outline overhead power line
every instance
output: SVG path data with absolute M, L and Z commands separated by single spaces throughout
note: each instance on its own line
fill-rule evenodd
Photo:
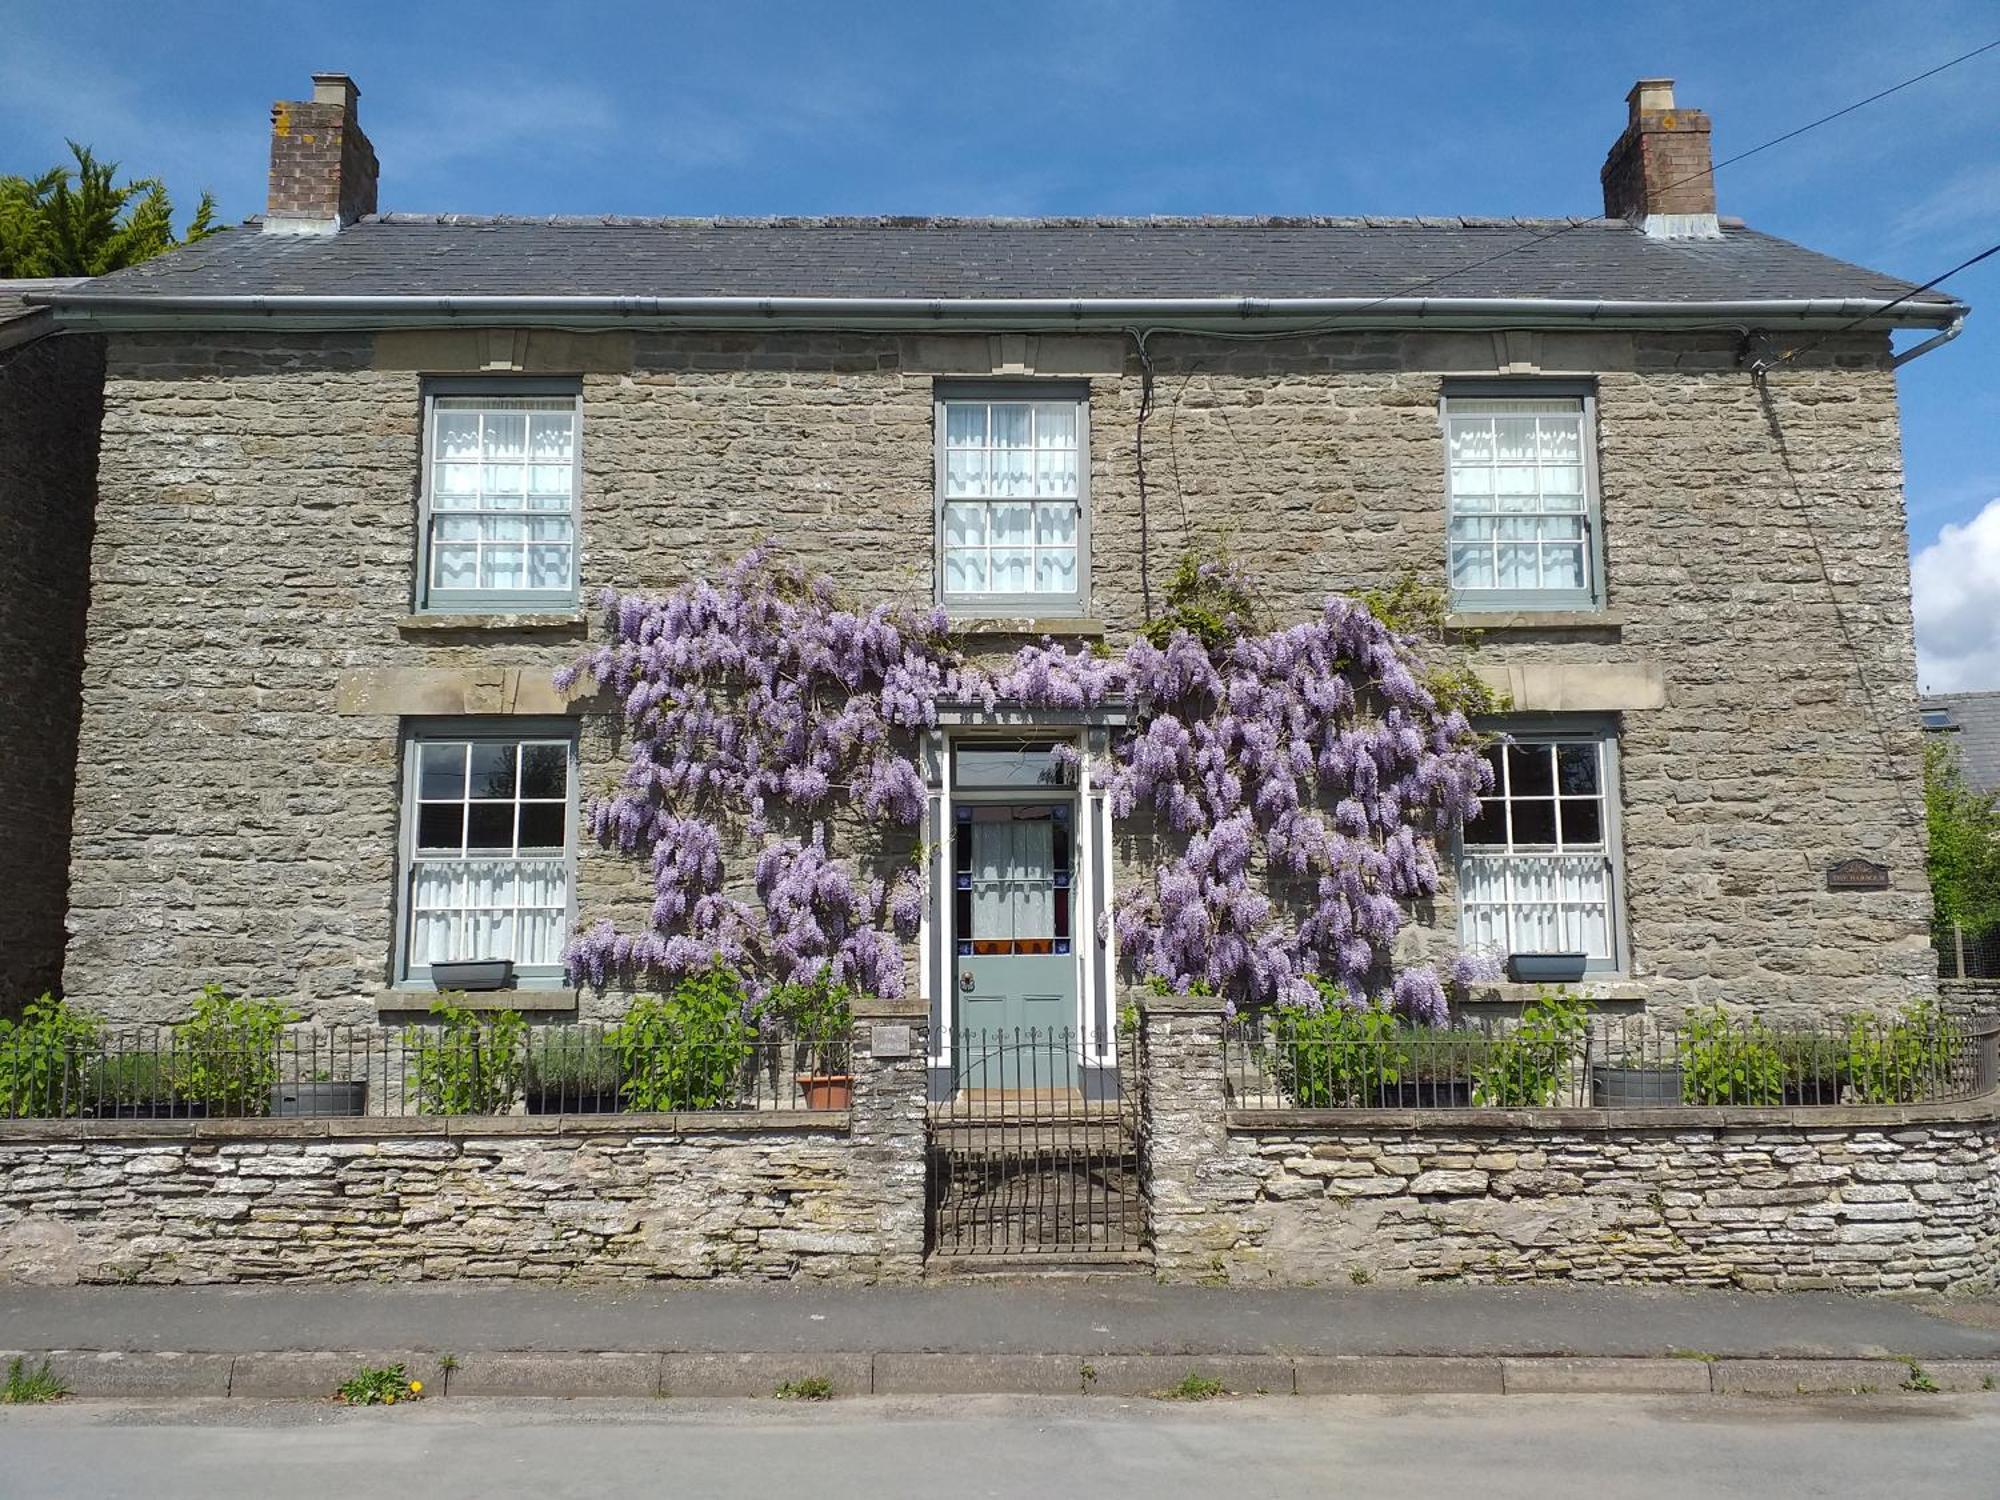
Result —
M 1407 297 L 1477 269 L 1553 241 L 1595 220 L 1576 219 L 1548 232 L 1400 288 L 1317 325 L 1283 332 L 1242 332 L 1214 335 L 1242 339 L 1285 338 L 1334 328 L 1386 303 Z M 1738 153 L 1698 173 L 1667 183 L 1662 192 L 1701 179 L 1800 136 L 1992 51 L 2000 48 L 2000 37 Z M 1874 317 L 1930 286 L 1918 287 L 1867 317 Z

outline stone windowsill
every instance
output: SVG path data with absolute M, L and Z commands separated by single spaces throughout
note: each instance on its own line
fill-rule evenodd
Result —
M 493 1011 L 510 1010 L 539 1013 L 561 1012 L 573 1015 L 578 1009 L 578 991 L 565 988 L 518 988 L 506 990 L 453 993 L 453 1005 L 471 1011 Z M 385 990 L 376 995 L 377 1012 L 425 1012 L 445 993 L 429 988 L 412 987 Z
M 1600 976 L 1587 975 L 1579 981 L 1557 985 L 1503 981 L 1476 986 L 1463 1007 L 1472 1014 L 1513 1012 L 1534 999 L 1545 988 L 1559 988 L 1584 1002 L 1592 1010 L 1616 1014 L 1645 1009 L 1649 986 L 1646 981 L 1610 975 Z
M 1448 614 L 1445 622 L 1447 630 L 1460 631 L 1525 633 L 1589 630 L 1612 631 L 1621 629 L 1627 622 L 1626 613 L 1618 610 L 1583 611 L 1495 611 L 1455 611 Z
M 419 635 L 467 632 L 534 633 L 571 631 L 585 629 L 588 617 L 580 612 L 560 613 L 422 613 L 406 615 L 396 625 L 401 633 Z
M 961 635 L 1011 637 L 1103 638 L 1107 633 L 1103 620 L 1087 617 L 953 617 L 950 622 L 952 632 Z
M 0 1143 L 112 1139 L 168 1141 L 374 1139 L 424 1138 L 462 1139 L 499 1136 L 587 1136 L 846 1131 L 852 1126 L 850 1110 L 787 1109 L 665 1113 L 424 1117 L 420 1116 L 147 1120 L 49 1119 L 0 1120 Z

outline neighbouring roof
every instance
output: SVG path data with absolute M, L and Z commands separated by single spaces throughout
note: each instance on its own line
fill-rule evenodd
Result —
M 250 225 L 99 280 L 59 300 L 66 307 L 154 304 L 167 310 L 172 299 L 326 298 L 869 299 L 975 303 L 1016 299 L 1329 301 L 1388 298 L 1613 304 L 1662 311 L 1776 302 L 1825 302 L 1827 318 L 1910 293 L 1911 285 L 1724 220 L 1719 239 L 1654 239 L 1622 220 L 1431 218 L 1072 218 L 1027 220 L 938 218 L 682 219 L 469 217 L 390 214 L 369 217 L 331 236 L 267 234 Z M 1950 296 L 1923 292 L 1891 320 L 1938 325 L 1965 310 Z
M 85 278 L 42 278 L 38 279 L 0 279 L 0 349 L 31 341 L 52 330 L 54 325 L 52 317 L 46 308 L 28 303 L 28 296 L 60 292 L 83 284 Z
M 1948 734 L 1958 753 L 1961 767 L 1968 782 L 1982 791 L 2000 791 L 2000 691 L 1923 695 L 1919 706 L 1927 717 L 1936 709 L 1949 715 L 1949 724 L 1931 729 L 1934 733 Z

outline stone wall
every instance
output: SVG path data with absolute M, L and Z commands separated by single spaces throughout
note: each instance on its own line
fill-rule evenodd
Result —
M 78 720 L 103 363 L 103 341 L 89 336 L 46 337 L 0 352 L 0 663 L 0 864 L 6 895 L 0 902 L 0 1017 L 12 1015 L 25 998 L 61 988 Z
M 2000 1137 L 2000 1098 L 1903 1108 L 1446 1111 L 1239 1110 L 1223 1082 L 1221 1016 L 1192 1001 L 1147 1005 L 1144 1024 L 1149 1089 L 1172 1103 L 1148 1112 L 1148 1180 L 1154 1194 L 1155 1259 L 1163 1278 L 1291 1283 L 1564 1282 L 1739 1286 L 1747 1289 L 1987 1292 L 2000 1280 L 2000 1198 L 1994 1160 Z
M 1269 345 L 1157 337 L 1144 515 L 1136 466 L 1141 370 L 1121 339 L 467 331 L 429 335 L 119 335 L 111 348 L 73 873 L 72 988 L 87 1005 L 132 1019 L 179 1015 L 204 979 L 283 997 L 324 1021 L 365 1018 L 392 981 L 399 716 L 413 703 L 480 711 L 580 714 L 587 784 L 603 788 L 621 765 L 615 729 L 593 703 L 565 704 L 546 679 L 588 644 L 594 622 L 411 621 L 423 373 L 513 367 L 582 377 L 584 596 L 608 584 L 660 588 L 713 572 L 764 536 L 857 596 L 928 599 L 933 585 L 931 399 L 936 375 L 992 374 L 999 360 L 1091 382 L 1092 614 L 1114 648 L 1128 642 L 1184 547 L 1252 558 L 1278 614 L 1309 610 L 1325 592 L 1442 575 L 1445 456 L 1436 405 L 1446 375 L 1526 370 L 1597 377 L 1609 614 L 1587 623 L 1518 622 L 1486 632 L 1481 659 L 1524 684 L 1521 709 L 1597 708 L 1620 718 L 1630 990 L 1665 1010 L 1712 999 L 1790 1016 L 1897 1001 L 1932 991 L 1895 394 L 1882 339 L 1833 340 L 1760 387 L 1738 368 L 1733 337 L 1690 334 L 1327 335 Z M 581 916 L 641 922 L 647 904 L 637 863 L 585 850 L 579 874 Z M 1856 854 L 1891 866 L 1888 892 L 1827 892 L 1825 866 Z M 1411 943 L 1411 954 L 1455 946 L 1449 892 Z
M 179 1122 L 0 1121 L 0 1283 L 191 1282 L 496 1278 L 530 1280 L 777 1279 L 897 1280 L 918 1274 L 924 1238 L 922 1031 L 911 1057 L 870 1058 L 870 1027 L 858 1032 L 855 1097 L 850 1111 L 607 1116 Z

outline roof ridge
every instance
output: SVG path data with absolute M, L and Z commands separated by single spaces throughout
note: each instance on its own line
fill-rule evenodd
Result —
M 1570 216 L 1530 217 L 1346 215 L 1088 215 L 1060 216 L 852 215 L 681 216 L 484 214 L 387 212 L 366 216 L 360 223 L 457 227 L 528 225 L 547 227 L 620 227 L 784 229 L 994 229 L 1017 230 L 1094 228 L 1153 228 L 1288 229 L 1404 227 L 1463 229 L 1499 228 L 1546 229 L 1553 227 L 1631 229 L 1626 220 Z

